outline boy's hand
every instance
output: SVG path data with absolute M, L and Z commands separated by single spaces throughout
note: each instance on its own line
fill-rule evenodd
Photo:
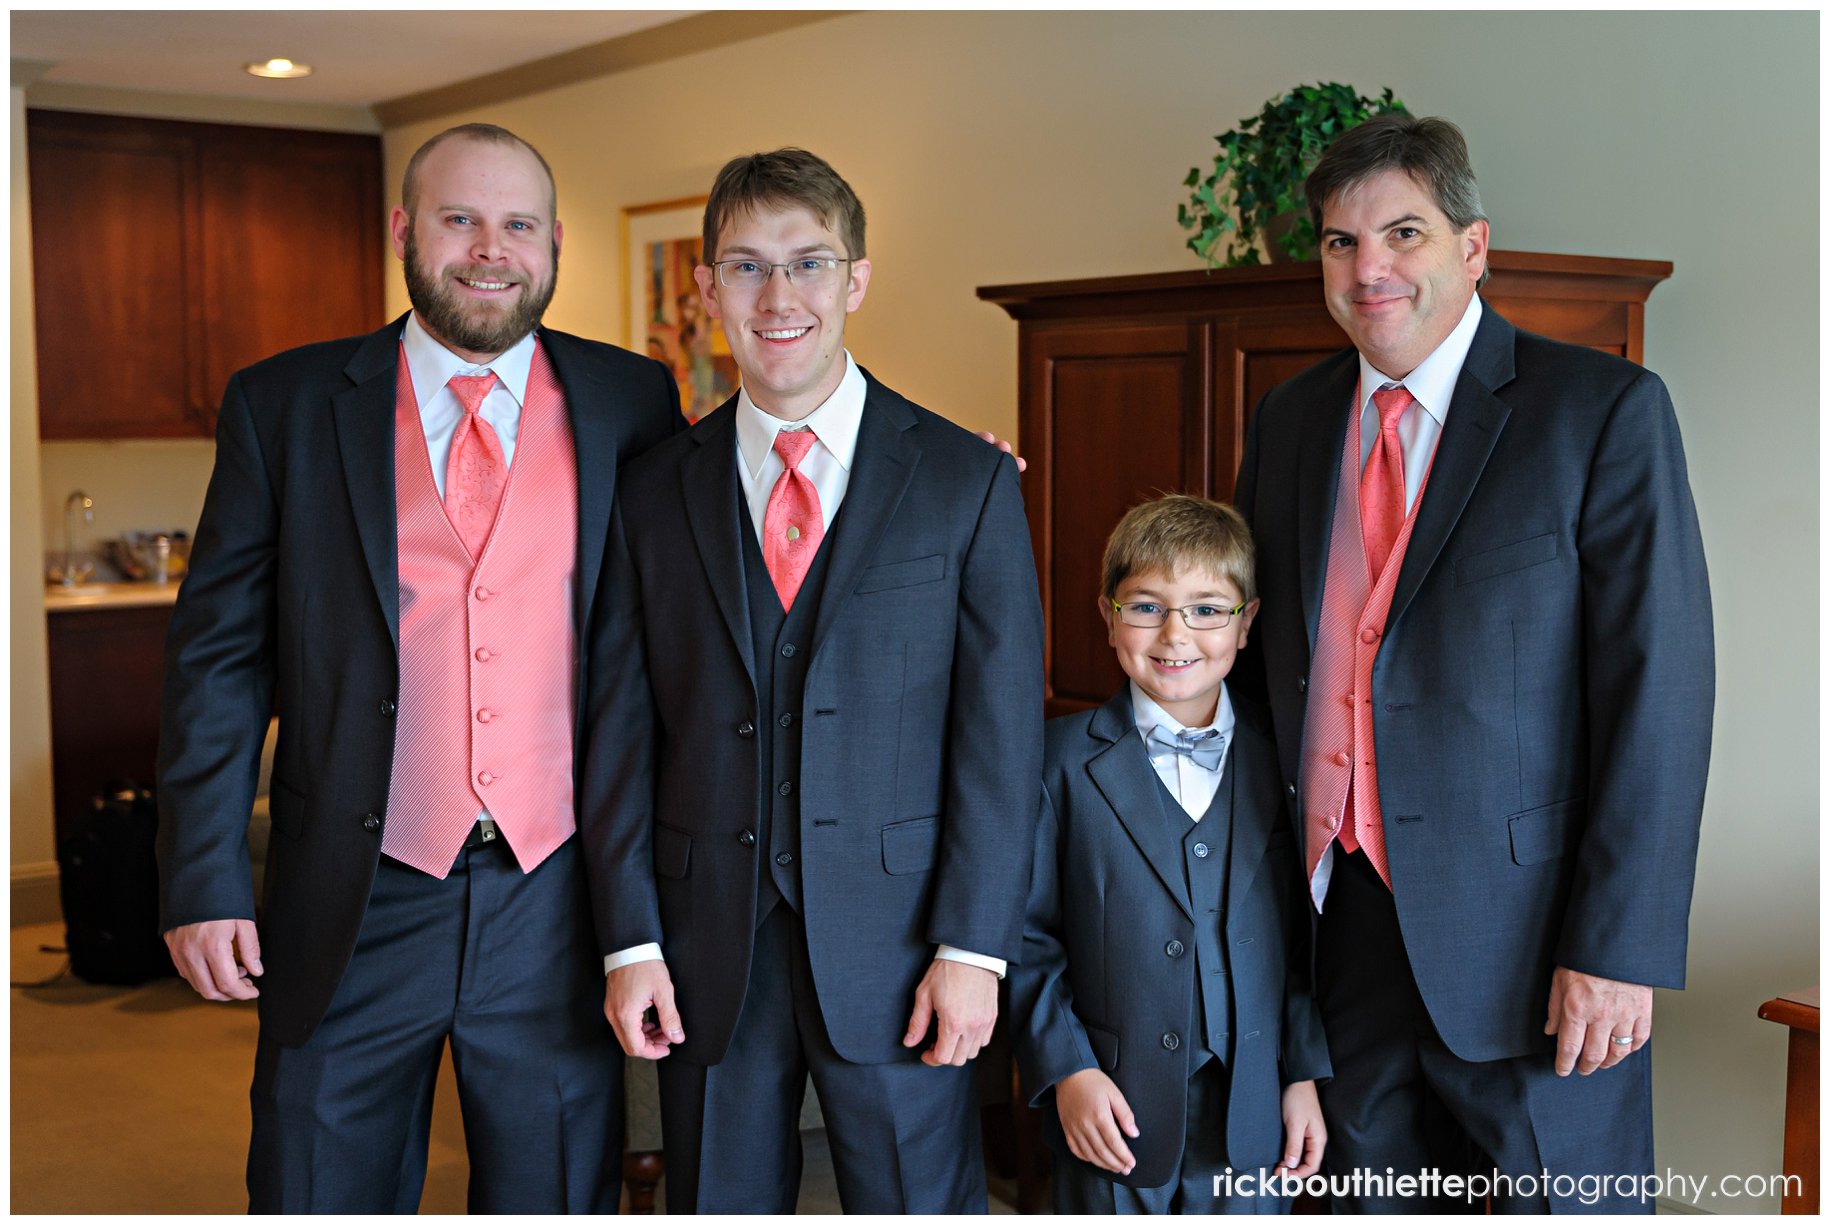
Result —
M 1135 1139 L 1140 1135 L 1131 1109 L 1115 1083 L 1100 1069 L 1084 1069 L 1063 1079 L 1055 1087 L 1058 1112 L 1068 1146 L 1075 1157 L 1113 1173 L 1128 1174 L 1135 1168 L 1135 1159 L 1124 1141 L 1125 1136 Z
M 1026 471 L 1027 465 L 1025 459 L 1021 456 L 1016 454 L 1009 442 L 998 438 L 990 431 L 981 431 L 976 435 L 983 440 L 997 447 L 1000 451 L 1012 455 L 1019 473 Z
M 1285 1136 L 1285 1153 L 1279 1168 L 1294 1177 L 1305 1178 L 1319 1170 L 1326 1143 L 1326 1133 L 1315 1082 L 1311 1080 L 1291 1083 L 1282 1092 L 1282 1113 Z

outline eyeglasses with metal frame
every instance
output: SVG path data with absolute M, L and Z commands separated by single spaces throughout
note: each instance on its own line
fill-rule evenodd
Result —
M 782 269 L 789 283 L 806 287 L 830 284 L 838 278 L 840 266 L 854 262 L 849 258 L 824 256 L 804 256 L 785 263 L 770 263 L 758 259 L 742 258 L 717 261 L 712 265 L 716 270 L 719 284 L 727 288 L 740 289 L 759 289 L 770 279 L 775 269 Z
M 1122 623 L 1135 628 L 1159 628 L 1164 625 L 1170 612 L 1178 613 L 1189 630 L 1196 631 L 1222 629 L 1228 626 L 1233 618 L 1243 612 L 1245 601 L 1233 607 L 1204 603 L 1172 608 L 1153 601 L 1122 603 L 1114 600 L 1109 602 Z

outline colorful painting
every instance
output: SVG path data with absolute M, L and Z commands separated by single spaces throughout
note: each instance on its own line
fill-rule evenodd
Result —
M 738 370 L 720 326 L 706 315 L 692 271 L 702 259 L 700 232 L 705 199 L 701 197 L 624 209 L 628 347 L 663 362 L 673 370 L 678 384 L 682 410 L 689 421 L 697 421 L 735 393 L 739 383 Z

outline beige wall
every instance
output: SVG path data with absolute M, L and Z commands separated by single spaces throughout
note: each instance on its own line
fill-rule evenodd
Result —
M 1658 1165 L 1689 1174 L 1744 1174 L 1777 1168 L 1784 1036 L 1753 1013 L 1768 996 L 1818 980 L 1817 429 L 1817 17 L 1812 14 L 862 14 L 386 133 L 391 177 L 417 142 L 453 121 L 498 121 L 537 143 L 558 171 L 566 242 L 555 326 L 621 340 L 619 209 L 703 192 L 731 155 L 798 142 L 826 155 L 858 189 L 869 211 L 874 280 L 850 337 L 855 355 L 889 384 L 970 426 L 1015 431 L 1016 326 L 972 294 L 977 285 L 1189 268 L 1174 216 L 1186 168 L 1211 160 L 1212 136 L 1290 85 L 1320 79 L 1396 89 L 1415 111 L 1450 115 L 1467 130 L 1499 248 L 1674 260 L 1676 275 L 1650 299 L 1646 360 L 1668 379 L 1679 409 L 1714 576 L 1720 700 L 1693 927 L 1689 991 L 1659 994 L 1656 1050 Z M 1712 1210 L 1772 1210 L 1769 1199 L 1705 1200 Z

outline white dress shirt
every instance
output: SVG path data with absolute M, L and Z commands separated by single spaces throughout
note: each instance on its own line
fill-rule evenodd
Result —
M 775 436 L 782 430 L 810 429 L 817 438 L 797 468 L 813 484 L 819 497 L 824 526 L 829 530 L 848 489 L 867 392 L 866 381 L 847 350 L 845 372 L 837 388 L 818 408 L 798 422 L 787 422 L 760 410 L 742 388 L 737 399 L 735 425 L 738 475 L 759 545 L 769 497 L 786 466 L 774 449 Z M 935 957 L 989 969 L 1003 979 L 1008 969 L 1005 960 L 940 945 Z M 605 973 L 636 962 L 663 959 L 660 946 L 651 942 L 605 956 Z
M 1169 792 L 1193 821 L 1199 822 L 1207 812 L 1223 778 L 1225 767 L 1225 747 L 1232 742 L 1236 718 L 1226 687 L 1222 684 L 1214 719 L 1206 727 L 1187 728 L 1163 710 L 1132 680 L 1130 687 L 1134 721 L 1150 756 L 1152 767 Z M 1223 755 L 1220 766 L 1213 770 L 1206 769 L 1184 754 L 1157 750 L 1149 742 L 1149 732 L 1160 725 L 1167 733 L 1216 731 Z
M 1415 502 L 1439 441 L 1456 385 L 1470 349 L 1483 307 L 1478 293 L 1472 297 L 1460 321 L 1442 343 L 1402 380 L 1394 380 L 1373 366 L 1363 353 L 1359 356 L 1360 374 L 1362 471 L 1380 434 L 1379 415 L 1371 397 L 1374 392 L 1389 386 L 1403 385 L 1417 401 L 1401 414 L 1398 429 L 1403 446 L 1407 515 Z M 1310 879 L 1311 895 L 1318 911 L 1322 910 L 1332 877 L 1332 863 L 1336 842 L 1329 842 Z
M 445 493 L 444 485 L 451 441 L 465 413 L 461 403 L 447 384 L 451 377 L 495 372 L 497 379 L 478 412 L 496 432 L 508 462 L 512 464 L 536 341 L 531 332 L 489 364 L 477 367 L 451 351 L 424 330 L 415 314 L 410 314 L 403 330 L 406 360 L 424 431 L 433 477 L 441 499 Z

